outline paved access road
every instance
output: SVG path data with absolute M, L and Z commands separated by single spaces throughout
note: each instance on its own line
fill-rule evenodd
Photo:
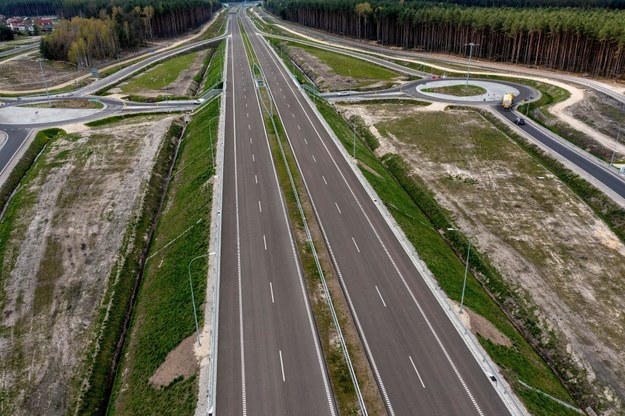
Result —
M 526 125 L 518 127 L 528 134 L 535 140 L 547 147 L 552 152 L 560 156 L 575 167 L 578 172 L 582 172 L 596 179 L 601 185 L 625 200 L 625 179 L 612 168 L 608 167 L 606 163 L 597 159 L 593 156 L 571 144 L 567 145 L 562 142 L 551 137 L 541 129 L 534 125 L 532 121 L 527 121 Z M 499 106 L 494 106 L 495 110 L 501 113 L 504 117 L 512 122 L 516 117 L 523 116 L 517 112 L 504 110 Z
M 408 255 L 363 187 L 300 91 L 264 41 L 254 34 L 255 29 L 246 17 L 246 29 L 268 79 L 268 83 L 276 100 L 276 105 L 297 161 L 351 308 L 389 414 L 414 415 L 503 415 L 510 413 L 431 292 Z
M 217 383 L 215 415 L 336 415 L 331 391 L 305 291 L 303 279 L 263 124 L 253 79 L 236 18 L 230 18 L 232 40 L 229 44 L 227 60 L 225 150 L 219 314 L 219 330 L 217 364 Z
M 0 58 L 14 55 L 22 53 L 36 48 L 39 47 L 39 42 L 34 42 L 34 43 L 7 50 L 8 51 L 0 52 Z

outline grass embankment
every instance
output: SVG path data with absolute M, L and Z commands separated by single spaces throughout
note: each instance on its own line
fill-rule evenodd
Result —
M 218 12 L 219 14 L 215 19 L 210 25 L 208 29 L 197 39 L 194 41 L 198 41 L 210 39 L 219 36 L 224 33 L 225 29 L 225 25 L 227 20 L 227 13 L 228 9 L 224 8 Z
M 458 85 L 429 88 L 423 89 L 420 91 L 425 92 L 443 94 L 462 97 L 471 96 L 475 96 L 485 94 L 487 91 L 483 88 L 476 85 L 462 85 Z
M 147 121 L 152 121 L 155 115 L 156 116 L 168 114 L 172 114 L 169 112 L 151 112 L 149 113 L 134 113 L 123 115 L 114 116 L 93 121 L 85 123 L 86 126 L 91 127 L 97 127 L 116 123 L 122 120 L 126 120 L 131 119 L 145 117 Z
M 141 271 L 161 202 L 161 197 L 165 189 L 167 174 L 173 160 L 174 151 L 182 129 L 180 124 L 174 123 L 169 129 L 157 154 L 153 171 L 147 186 L 141 211 L 128 226 L 120 252 L 120 257 L 112 268 L 109 284 L 102 305 L 110 306 L 101 308 L 96 319 L 101 330 L 97 344 L 88 352 L 87 357 L 93 356 L 91 371 L 77 410 L 77 414 L 91 415 L 105 413 L 107 406 L 107 402 L 122 353 L 123 340 L 127 333 L 133 306 L 141 276 Z
M 422 182 L 409 174 L 410 171 L 398 155 L 386 155 L 381 162 L 362 139 L 357 141 L 356 155 L 360 163 L 375 171 L 377 175 L 361 168 L 363 174 L 384 202 L 442 288 L 451 299 L 460 301 L 464 267 L 462 259 L 466 254 L 467 239 L 458 232 L 445 231 L 444 236 L 440 232 L 454 226 L 447 212 L 439 206 Z M 566 415 L 575 413 L 554 402 L 545 401 L 542 395 L 519 386 L 518 379 L 567 402 L 574 403 L 567 392 L 549 368 L 512 324 L 504 313 L 482 285 L 485 284 L 496 299 L 505 302 L 506 298 L 513 295 L 501 277 L 482 256 L 472 251 L 471 270 L 487 277 L 487 281 L 478 281 L 471 272 L 468 280 L 465 298 L 465 305 L 491 322 L 513 342 L 510 348 L 497 345 L 479 336 L 483 347 L 506 374 L 507 379 L 533 414 L 555 414 Z M 352 152 L 352 132 L 349 125 L 326 103 L 317 101 L 318 108 L 348 151 Z
M 161 63 L 140 75 L 133 78 L 121 86 L 122 93 L 130 94 L 140 92 L 147 90 L 159 90 L 163 89 L 175 81 L 184 70 L 188 69 L 197 57 L 198 53 L 195 52 L 187 54 L 181 55 Z
M 64 134 L 63 130 L 57 129 L 47 129 L 37 133 L 34 139 L 16 165 L 11 171 L 9 175 L 0 189 L 0 212 L 3 212 L 14 191 L 18 188 L 22 180 L 26 175 L 39 155 L 44 149 L 50 141 L 60 134 Z M 7 242 L 7 238 L 0 238 L 0 245 Z M 0 306 L 3 305 L 2 297 L 0 297 Z M 3 251 L 0 247 L 0 253 Z M 4 217 L 0 219 L 4 221 Z
M 215 89 L 222 88 L 223 84 L 223 79 L 222 81 L 226 41 L 222 40 L 217 47 L 212 55 L 204 76 L 203 82 L 200 88 L 199 96 L 203 95 L 210 90 Z
M 197 374 L 187 378 L 178 377 L 167 387 L 156 389 L 148 381 L 170 352 L 194 331 L 194 320 L 187 272 L 189 263 L 194 257 L 208 254 L 212 189 L 211 179 L 214 175 L 208 131 L 210 127 L 214 148 L 216 144 L 218 122 L 214 119 L 219 113 L 219 98 L 204 107 L 192 120 L 187 127 L 181 142 L 162 212 L 150 247 L 136 306 L 133 314 L 131 335 L 124 349 L 124 358 L 120 366 L 109 405 L 108 414 L 144 414 L 185 415 L 192 414 L 197 400 Z M 203 319 L 203 295 L 206 289 L 207 257 L 193 262 L 191 273 L 201 326 Z

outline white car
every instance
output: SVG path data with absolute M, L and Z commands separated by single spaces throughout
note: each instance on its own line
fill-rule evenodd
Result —
M 206 100 L 203 98 L 199 98 L 194 101 L 194 104 L 198 105 L 204 103 Z

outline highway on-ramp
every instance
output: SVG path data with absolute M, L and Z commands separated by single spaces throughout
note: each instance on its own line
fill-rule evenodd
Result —
M 266 134 L 249 63 L 236 19 L 229 19 L 233 37 L 228 49 L 226 92 L 226 111 L 220 285 L 219 302 L 219 327 L 215 415 L 335 415 L 336 411 L 299 264 Z
M 246 29 L 265 73 L 279 113 L 339 276 L 389 414 L 408 415 L 504 415 L 510 412 L 482 369 L 432 293 L 415 265 L 382 215 L 380 211 L 363 186 L 302 93 L 265 41 L 258 36 L 251 22 L 246 18 Z

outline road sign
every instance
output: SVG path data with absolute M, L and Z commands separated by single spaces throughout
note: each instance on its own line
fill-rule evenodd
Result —
M 99 73 L 97 68 L 91 68 L 91 73 L 93 77 L 98 78 L 99 78 Z

